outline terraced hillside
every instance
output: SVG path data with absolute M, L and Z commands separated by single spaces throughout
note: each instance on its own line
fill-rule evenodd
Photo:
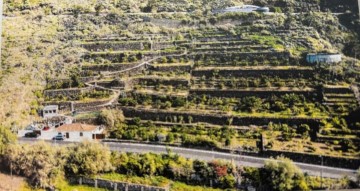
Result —
M 59 104 L 62 113 L 80 118 L 84 116 L 97 116 L 104 108 L 121 110 L 127 119 L 127 123 L 110 127 L 108 137 L 129 140 L 163 142 L 183 146 L 219 149 L 230 149 L 234 152 L 244 152 L 255 153 L 266 150 L 272 152 L 297 153 L 359 159 L 360 128 L 359 121 L 350 120 L 347 116 L 354 113 L 359 106 L 360 63 L 356 56 L 359 46 L 357 32 L 359 25 L 358 20 L 348 23 L 342 22 L 342 17 L 356 18 L 356 13 L 348 0 L 341 8 L 334 9 L 332 4 L 337 5 L 338 1 L 246 1 L 228 1 L 224 4 L 210 3 L 202 8 L 202 1 L 180 2 L 175 5 L 163 2 L 155 6 L 150 2 L 144 3 L 124 2 L 96 4 L 90 3 L 76 6 L 47 3 L 39 4 L 30 1 L 29 5 L 10 4 L 5 11 L 9 18 L 16 17 L 20 23 L 34 22 L 48 32 L 39 34 L 35 27 L 32 31 L 34 46 L 23 46 L 18 40 L 22 37 L 5 33 L 4 67 L 10 71 L 17 67 L 24 68 L 18 80 L 34 79 L 23 83 L 37 83 L 33 86 L 28 85 L 36 95 L 26 109 L 33 110 L 32 115 L 43 105 Z M 239 13 L 213 14 L 212 9 L 236 5 L 242 3 L 251 3 L 270 6 L 271 12 L 267 14 L 257 13 Z M 338 63 L 307 63 L 306 58 L 307 53 L 342 53 L 342 61 Z M 30 30 L 22 25 L 15 27 L 5 24 L 5 28 L 22 31 Z M 12 57 L 8 53 L 18 51 L 13 47 L 21 48 L 22 58 Z M 17 65 L 17 61 L 27 57 L 33 58 L 30 63 Z M 26 14 L 27 9 L 36 12 L 35 16 Z M 16 113 L 2 112 L 6 115 L 15 117 Z M 17 124 L 13 120 L 7 124 Z M 40 71 L 36 77 L 33 72 Z

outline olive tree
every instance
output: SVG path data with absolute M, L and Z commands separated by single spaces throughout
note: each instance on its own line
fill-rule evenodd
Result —
M 112 128 L 125 121 L 125 118 L 122 111 L 120 110 L 113 110 L 105 109 L 101 111 L 98 117 L 98 121 L 103 124 L 107 126 L 108 127 Z
M 281 157 L 277 158 L 266 162 L 263 168 L 260 169 L 258 182 L 261 188 L 265 188 L 268 190 L 280 191 L 301 190 L 309 190 L 309 189 L 306 183 L 305 178 L 303 174 L 297 166 L 289 159 Z
M 83 142 L 69 147 L 69 151 L 67 159 L 65 166 L 65 173 L 68 175 L 83 175 L 88 176 L 97 174 L 101 172 L 106 172 L 112 170 L 112 166 L 110 162 L 111 154 L 109 148 L 98 143 L 92 142 Z

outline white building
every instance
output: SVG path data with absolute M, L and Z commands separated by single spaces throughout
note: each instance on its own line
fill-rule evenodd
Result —
M 313 53 L 308 53 L 306 57 L 306 61 L 309 63 L 337 63 L 342 61 L 342 58 L 341 54 L 322 53 L 317 53 L 319 54 Z
M 216 13 L 220 13 L 237 12 L 242 12 L 246 13 L 253 12 L 269 12 L 269 8 L 267 7 L 261 7 L 253 5 L 244 5 L 242 6 L 238 6 L 228 7 L 223 9 L 219 9 L 212 12 Z
M 46 118 L 50 118 L 55 116 L 59 116 L 58 115 L 59 108 L 58 105 L 47 105 L 49 106 L 45 106 L 43 110 L 43 117 Z
M 62 134 L 64 136 L 65 140 L 78 141 L 88 140 L 97 139 L 103 139 L 104 137 L 104 129 L 102 126 L 98 126 L 85 124 L 78 123 L 74 123 L 72 124 L 66 124 L 56 128 L 56 132 L 58 132 L 58 134 Z

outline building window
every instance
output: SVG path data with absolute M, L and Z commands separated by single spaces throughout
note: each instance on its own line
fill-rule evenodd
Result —
M 83 132 L 80 132 L 80 136 L 82 137 L 83 136 Z

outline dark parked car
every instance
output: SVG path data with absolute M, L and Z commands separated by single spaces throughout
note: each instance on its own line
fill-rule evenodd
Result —
M 40 136 L 38 133 L 34 132 L 29 132 L 25 134 L 25 137 L 32 138 L 36 138 Z
M 57 135 L 54 137 L 53 136 L 53 140 L 64 140 L 64 139 L 63 135 L 59 134 Z

